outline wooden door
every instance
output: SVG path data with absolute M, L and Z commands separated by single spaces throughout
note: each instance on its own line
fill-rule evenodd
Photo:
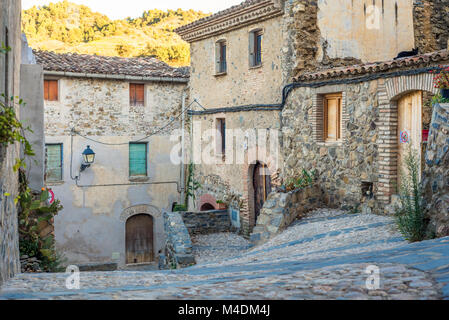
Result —
M 255 211 L 255 223 L 257 223 L 257 219 L 259 216 L 265 202 L 268 196 L 271 192 L 272 187 L 271 184 L 271 177 L 269 174 L 267 166 L 265 164 L 257 163 L 254 170 L 253 179 L 254 191 L 255 207 L 254 205 Z
M 398 185 L 400 188 L 401 182 L 401 172 L 407 173 L 405 165 L 405 157 L 408 151 L 409 145 L 416 153 L 417 151 L 419 165 L 421 163 L 422 153 L 421 149 L 422 137 L 422 91 L 418 91 L 409 94 L 400 99 L 398 103 L 398 125 L 399 143 L 398 166 Z
M 126 264 L 145 263 L 150 262 L 154 260 L 153 241 L 153 218 L 149 215 L 142 214 L 131 217 L 126 224 Z

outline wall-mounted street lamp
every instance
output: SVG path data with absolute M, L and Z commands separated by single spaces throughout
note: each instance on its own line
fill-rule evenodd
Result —
M 90 164 L 93 164 L 95 160 L 95 152 L 89 147 L 91 146 L 87 146 L 87 147 L 82 154 L 83 158 L 83 164 L 81 164 L 80 172 L 82 172 L 84 171 L 92 165 Z

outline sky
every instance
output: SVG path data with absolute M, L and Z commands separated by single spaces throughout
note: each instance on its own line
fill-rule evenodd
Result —
M 83 4 L 89 7 L 94 11 L 107 15 L 110 19 L 122 19 L 128 17 L 140 17 L 144 10 L 157 9 L 165 10 L 168 9 L 193 9 L 198 11 L 200 10 L 207 13 L 214 13 L 221 10 L 226 9 L 232 6 L 243 2 L 243 0 L 154 0 L 150 1 L 146 0 L 127 0 L 123 1 L 111 0 L 68 0 L 71 2 L 79 4 Z M 27 9 L 36 5 L 44 5 L 53 2 L 60 2 L 57 0 L 22 0 L 22 5 L 23 9 Z

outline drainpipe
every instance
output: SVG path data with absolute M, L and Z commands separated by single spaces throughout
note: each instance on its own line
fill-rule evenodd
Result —
M 183 90 L 182 97 L 182 130 L 181 135 L 182 133 L 181 142 L 182 146 L 181 155 L 182 160 L 181 165 L 181 184 L 180 182 L 181 188 L 181 198 L 180 203 L 184 203 L 185 199 L 185 118 L 186 118 L 185 114 L 186 110 L 185 111 L 186 103 L 186 92 L 189 88 L 189 86 L 188 86 Z

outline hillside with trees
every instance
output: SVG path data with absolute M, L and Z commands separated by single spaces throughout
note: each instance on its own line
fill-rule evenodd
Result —
M 94 12 L 87 6 L 74 4 L 64 0 L 64 1 L 43 6 L 35 6 L 22 12 L 22 28 L 28 39 L 30 46 L 34 49 L 48 50 L 60 53 L 72 52 L 86 54 L 93 54 L 109 56 L 135 57 L 142 56 L 155 56 L 173 66 L 184 66 L 190 63 L 189 45 L 180 38 L 173 30 L 178 27 L 192 22 L 208 15 L 204 13 L 191 10 L 185 11 L 180 9 L 163 11 L 157 9 L 145 11 L 140 18 L 129 18 L 122 20 L 111 20 L 105 15 Z

